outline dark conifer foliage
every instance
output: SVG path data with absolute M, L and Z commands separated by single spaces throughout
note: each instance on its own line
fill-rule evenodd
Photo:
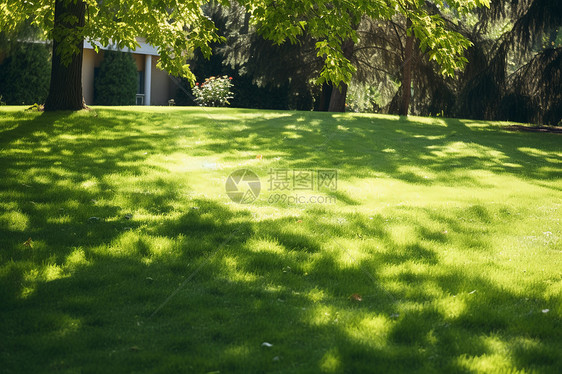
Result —
M 481 11 L 480 20 L 470 36 L 474 44 L 467 69 L 464 74 L 457 102 L 456 116 L 485 119 L 502 119 L 553 125 L 559 124 L 561 118 L 559 109 L 562 105 L 560 98 L 560 89 L 562 82 L 560 71 L 562 65 L 560 58 L 562 47 L 551 40 L 546 49 L 541 44 L 544 39 L 553 39 L 562 24 L 562 2 L 547 0 L 513 0 L 508 2 L 495 0 L 488 11 Z M 482 37 L 498 22 L 510 22 L 513 26 L 492 43 Z M 517 67 L 513 73 L 513 66 Z
M 231 101 L 231 106 L 267 109 L 285 109 L 312 110 L 316 96 L 319 96 L 320 88 L 315 86 L 312 81 L 317 75 L 322 65 L 322 60 L 317 57 L 314 48 L 314 41 L 304 35 L 296 44 L 287 43 L 276 45 L 260 36 L 249 23 L 249 17 L 244 8 L 233 3 L 227 7 L 214 2 L 204 8 L 204 12 L 215 22 L 221 36 L 225 38 L 225 42 L 212 44 L 213 54 L 208 60 L 200 53 L 196 53 L 189 63 L 199 81 L 210 76 L 225 75 L 232 76 L 234 97 Z M 186 94 L 179 94 L 177 102 L 181 104 L 192 104 Z
M 101 105 L 134 105 L 136 100 L 137 86 L 137 67 L 131 54 L 129 53 L 110 50 L 104 51 L 104 59 L 100 65 L 99 72 L 95 82 L 96 104 Z
M 9 48 L 9 54 L 0 65 L 0 94 L 1 100 L 9 105 L 20 105 L 24 104 L 29 105 L 36 103 L 40 104 L 44 102 L 48 93 L 50 74 L 50 56 L 48 47 L 44 43 L 26 42 L 16 43 Z
M 508 88 L 503 96 L 498 109 L 498 118 L 513 121 L 550 124 L 554 125 L 559 124 L 562 118 L 562 48 L 547 49 L 536 55 L 532 60 L 510 76 L 507 84 Z

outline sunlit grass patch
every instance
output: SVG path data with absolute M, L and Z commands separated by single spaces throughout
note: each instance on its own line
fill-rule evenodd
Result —
M 6 372 L 295 372 L 556 372 L 561 367 L 562 263 L 562 198 L 560 137 L 556 134 L 503 132 L 499 123 L 452 119 L 251 110 L 207 108 L 99 108 L 77 113 L 41 114 L 3 107 L 0 119 L 0 359 Z M 337 170 L 337 188 L 294 191 L 272 189 L 272 170 Z M 245 168 L 254 171 L 261 181 L 260 195 L 250 205 L 231 202 L 224 185 L 230 173 Z

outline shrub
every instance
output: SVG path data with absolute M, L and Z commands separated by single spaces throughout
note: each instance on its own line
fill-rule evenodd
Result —
M 95 79 L 95 102 L 99 105 L 133 105 L 136 103 L 137 83 L 138 74 L 136 65 L 134 59 L 130 53 L 107 50 L 104 53 L 104 58 L 100 65 L 99 72 Z
M 233 85 L 231 81 L 232 77 L 225 76 L 221 77 L 214 77 L 206 78 L 204 83 L 201 84 L 197 83 L 195 87 L 193 87 L 192 91 L 195 97 L 195 101 L 201 106 L 210 106 L 217 107 L 230 105 L 229 100 L 233 98 L 233 94 L 230 90 Z
M 364 113 L 376 113 L 380 111 L 382 101 L 382 97 L 377 88 L 365 83 L 355 83 L 355 82 L 349 85 L 346 101 L 346 111 Z
M 48 94 L 50 78 L 50 54 L 46 45 L 38 43 L 20 43 L 22 44 L 16 45 L 0 66 L 0 94 L 2 101 L 9 105 L 19 105 L 23 104 L 27 105 L 44 102 Z

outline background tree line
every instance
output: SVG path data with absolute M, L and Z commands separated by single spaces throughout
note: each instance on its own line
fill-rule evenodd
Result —
M 358 41 L 354 44 L 350 58 L 357 70 L 352 79 L 346 109 L 353 111 L 442 116 L 494 120 L 506 120 L 557 125 L 562 117 L 562 11 L 560 2 L 537 0 L 531 1 L 515 0 L 509 2 L 494 0 L 489 9 L 480 8 L 461 16 L 453 9 L 430 2 L 424 3 L 430 13 L 440 15 L 449 28 L 461 34 L 472 43 L 466 53 L 467 63 L 465 69 L 452 76 L 443 75 L 441 66 L 434 60 L 429 59 L 419 40 L 408 34 L 409 20 L 398 14 L 387 20 L 363 17 L 357 27 Z M 197 77 L 228 74 L 236 77 L 236 95 L 232 102 L 234 106 L 254 108 L 314 110 L 327 110 L 333 88 L 329 83 L 315 84 L 315 79 L 322 67 L 322 59 L 317 56 L 314 49 L 315 39 L 306 34 L 301 35 L 295 44 L 274 45 L 248 23 L 249 14 L 238 5 L 225 6 L 215 3 L 205 7 L 206 14 L 212 18 L 225 40 L 212 45 L 213 54 L 209 61 L 197 52 L 190 61 Z M 179 102 L 189 103 L 188 97 Z
M 3 0 L 0 4 L 0 53 L 4 58 L 0 75 L 6 78 L 9 64 L 19 59 L 16 47 L 7 48 L 7 41 L 22 40 L 29 29 L 54 41 L 51 57 L 51 74 L 65 79 L 51 79 L 47 108 L 83 108 L 79 73 L 81 42 L 88 37 L 103 41 L 115 40 L 120 47 L 135 46 L 134 36 L 142 35 L 160 48 L 162 66 L 172 73 L 185 78 L 176 99 L 177 104 L 192 104 L 188 89 L 194 82 L 209 76 L 233 75 L 235 84 L 234 107 L 342 111 L 346 110 L 507 120 L 551 124 L 559 123 L 561 116 L 561 80 L 562 6 L 560 1 L 538 0 L 494 0 L 430 1 L 392 0 L 339 2 L 305 1 L 282 5 L 271 0 L 230 2 L 196 1 L 156 5 L 147 3 L 131 10 L 118 1 L 100 2 L 56 0 L 54 8 L 47 0 L 31 3 Z M 146 11 L 153 11 L 152 16 L 147 18 Z

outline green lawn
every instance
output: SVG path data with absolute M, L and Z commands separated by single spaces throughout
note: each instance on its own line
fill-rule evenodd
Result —
M 0 371 L 4 373 L 209 373 L 307 373 L 520 372 L 557 373 L 562 366 L 562 135 L 505 131 L 499 123 L 451 119 L 317 113 L 190 108 L 100 108 L 73 114 L 24 112 L 22 107 L 1 107 L 0 116 Z M 251 204 L 238 204 L 228 198 L 224 185 L 230 172 L 240 169 L 252 169 L 261 179 L 261 195 Z M 288 191 L 270 189 L 270 169 L 274 169 L 272 185 L 285 173 L 302 177 L 311 169 L 316 179 L 323 172 L 337 170 L 337 188 L 329 184 L 314 190 L 296 190 L 291 178 Z M 282 196 L 303 198 L 308 203 L 296 204 Z

